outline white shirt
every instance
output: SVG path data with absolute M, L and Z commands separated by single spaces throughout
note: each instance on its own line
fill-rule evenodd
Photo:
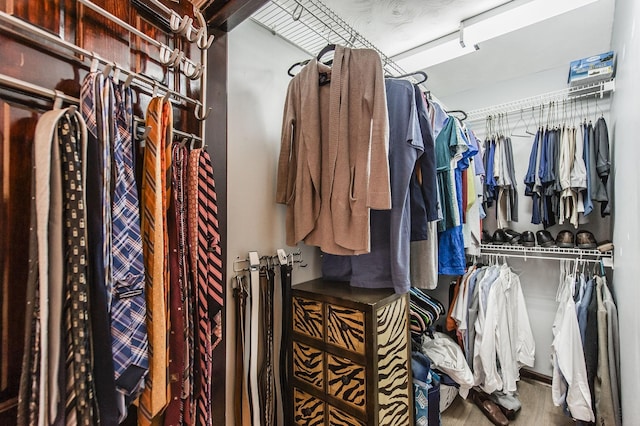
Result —
M 484 373 L 484 382 L 479 384 L 485 392 L 490 393 L 499 390 L 506 392 L 514 392 L 518 389 L 516 384 L 519 379 L 519 370 L 522 365 L 533 366 L 535 351 L 535 344 L 528 317 L 519 279 L 506 265 L 501 265 L 499 276 L 491 287 L 488 295 L 483 334 L 480 344 L 477 348 Z M 499 372 L 496 361 L 499 361 L 501 368 Z

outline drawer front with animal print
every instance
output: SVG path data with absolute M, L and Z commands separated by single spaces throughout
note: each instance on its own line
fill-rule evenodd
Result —
M 296 342 L 293 342 L 293 375 L 298 379 L 308 383 L 317 388 L 323 391 L 324 381 L 324 352 L 311 346 Z
M 406 294 L 397 296 L 392 289 L 369 289 L 350 287 L 349 283 L 326 281 L 319 279 L 292 286 L 291 359 L 289 395 L 293 397 L 295 424 L 342 426 L 392 426 L 413 424 L 413 397 L 410 382 L 410 350 L 408 324 L 408 298 Z

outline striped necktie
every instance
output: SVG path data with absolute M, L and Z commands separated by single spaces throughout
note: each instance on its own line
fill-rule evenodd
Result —
M 147 114 L 146 125 L 151 128 L 145 146 L 143 169 L 142 198 L 142 216 L 141 220 L 145 269 L 145 284 L 147 307 L 147 329 L 149 345 L 149 370 L 145 382 L 145 387 L 140 398 L 138 421 L 140 425 L 149 425 L 166 408 L 170 395 L 168 376 L 169 355 L 168 346 L 168 265 L 166 261 L 168 250 L 166 214 L 170 192 L 168 175 L 171 163 L 170 148 L 173 118 L 171 103 L 155 96 L 149 103 Z
M 217 216 L 215 185 L 213 178 L 213 170 L 210 157 L 206 150 L 199 149 L 192 151 L 190 159 L 190 179 L 192 183 L 190 188 L 194 188 L 193 181 L 197 182 L 196 204 L 191 200 L 190 207 L 197 204 L 197 214 L 194 215 L 197 220 L 197 238 L 191 241 L 197 243 L 196 247 L 191 246 L 192 251 L 197 252 L 197 280 L 196 297 L 198 327 L 198 338 L 197 347 L 199 371 L 199 388 L 194 396 L 196 409 L 196 424 L 201 425 L 212 425 L 211 405 L 212 373 L 212 351 L 222 339 L 222 322 L 221 318 L 223 302 L 222 271 L 222 264 Z
M 142 380 L 148 369 L 148 344 L 146 326 L 146 306 L 144 290 L 144 270 L 138 196 L 134 178 L 132 134 L 133 118 L 131 89 L 120 85 L 114 89 L 116 105 L 115 115 L 116 121 L 116 128 L 113 151 L 115 186 L 113 197 L 112 218 L 113 293 L 111 307 L 111 323 L 112 349 L 116 384 L 123 398 L 126 394 L 128 403 L 136 398 L 142 384 Z
M 172 149 L 172 204 L 169 215 L 170 249 L 169 257 L 171 270 L 170 307 L 171 329 L 169 344 L 170 356 L 171 360 L 169 365 L 172 398 L 165 412 L 165 425 L 193 424 L 189 408 L 191 404 L 192 390 L 191 384 L 193 376 L 193 325 L 192 286 L 188 267 L 187 256 L 186 187 L 188 150 L 183 144 L 175 143 Z
M 61 145 L 61 152 L 63 184 L 63 216 L 65 243 L 66 277 L 63 312 L 67 338 L 66 351 L 66 363 L 67 381 L 66 385 L 65 420 L 67 425 L 77 425 L 92 426 L 97 418 L 93 373 L 91 344 L 89 332 L 87 277 L 86 214 L 84 204 L 84 173 L 83 154 L 79 145 L 78 131 L 79 125 L 75 116 L 66 115 L 59 121 L 58 134 Z

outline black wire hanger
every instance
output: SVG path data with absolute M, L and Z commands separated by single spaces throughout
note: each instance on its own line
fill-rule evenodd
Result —
M 448 114 L 459 114 L 463 117 L 456 117 L 461 121 L 463 121 L 467 119 L 468 117 L 467 113 L 465 111 L 461 110 L 449 110 L 445 112 Z
M 397 76 L 389 76 L 392 78 L 401 78 L 414 77 L 418 76 L 422 78 L 420 80 L 416 80 L 415 84 L 421 84 L 427 81 L 428 77 L 428 75 L 423 71 L 415 71 L 415 72 L 404 74 Z

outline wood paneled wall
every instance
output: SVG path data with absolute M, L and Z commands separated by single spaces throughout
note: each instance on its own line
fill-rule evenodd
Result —
M 52 107 L 52 101 L 0 88 L 0 187 L 2 192 L 0 214 L 0 425 L 14 425 L 24 339 L 25 294 L 28 270 L 28 246 L 33 139 L 36 123 L 41 114 Z M 39 27 L 67 41 L 116 63 L 124 69 L 147 75 L 175 91 L 195 99 L 200 99 L 200 80 L 192 81 L 179 72 L 175 72 L 159 63 L 159 49 L 127 31 L 73 0 L 0 0 L 0 10 Z M 80 57 L 66 49 L 46 43 L 0 25 L 0 42 L 1 50 L 0 73 L 50 89 L 58 89 L 73 97 L 79 97 L 81 84 L 89 69 L 89 59 Z M 126 1 L 93 0 L 94 3 L 153 38 L 173 48 L 178 47 L 194 62 L 201 62 L 200 51 L 197 46 L 172 33 L 165 23 L 135 7 L 136 2 Z M 193 113 L 194 104 L 176 105 L 174 112 L 174 128 L 200 136 L 200 126 Z M 215 376 L 221 391 L 215 393 L 214 409 L 217 413 L 214 424 L 224 424 L 224 403 L 225 352 L 223 344 L 217 352 L 216 362 L 222 365 Z M 164 4 L 181 14 L 193 15 L 192 5 L 187 0 L 175 1 L 165 0 Z M 134 111 L 137 116 L 143 117 L 151 96 L 135 90 L 136 94 Z M 216 40 L 211 50 L 216 51 L 218 60 L 222 57 L 226 68 L 226 41 L 220 46 Z M 135 419 L 128 419 L 127 423 L 135 425 Z M 226 111 L 226 92 L 225 88 L 225 105 L 220 106 Z M 226 132 L 223 126 L 222 132 L 226 140 Z M 226 87 L 226 79 L 221 83 Z

